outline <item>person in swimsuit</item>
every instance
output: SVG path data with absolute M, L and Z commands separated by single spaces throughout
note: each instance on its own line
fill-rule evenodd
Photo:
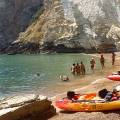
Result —
M 93 57 L 90 62 L 91 66 L 91 70 L 94 71 L 95 63 L 95 61 Z
M 85 67 L 85 66 L 81 60 L 81 65 L 80 66 L 81 70 L 81 74 L 84 75 L 85 75 L 86 72 Z
M 116 56 L 114 52 L 112 52 L 112 65 L 114 65 L 115 61 L 115 56 Z
M 81 69 L 79 63 L 77 63 L 76 66 L 76 74 L 79 75 L 80 75 L 81 71 Z
M 102 70 L 105 66 L 104 67 L 105 59 L 104 57 L 103 54 L 101 54 L 100 61 L 102 68 Z
M 76 67 L 75 63 L 74 63 L 71 68 L 71 72 L 74 76 L 76 71 Z

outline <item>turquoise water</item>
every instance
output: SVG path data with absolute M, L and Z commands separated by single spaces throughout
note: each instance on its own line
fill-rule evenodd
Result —
M 87 74 L 91 73 L 90 72 L 90 67 L 89 62 L 91 58 L 91 56 L 82 54 L 53 54 L 49 55 L 47 54 L 45 55 L 0 55 L 0 97 L 17 94 L 19 93 L 30 92 L 38 90 L 45 91 L 45 89 L 51 86 L 57 86 L 58 83 L 62 82 L 59 78 L 60 75 L 66 75 L 72 77 L 73 77 L 70 72 L 70 68 L 72 64 L 78 62 L 79 64 L 82 60 L 86 66 L 87 70 Z M 39 72 L 39 76 L 35 75 Z

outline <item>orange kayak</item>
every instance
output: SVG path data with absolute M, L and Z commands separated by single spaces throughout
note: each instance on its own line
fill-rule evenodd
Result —
M 95 111 L 93 112 L 97 111 L 95 112 L 100 111 L 115 110 L 116 110 L 120 109 L 120 100 L 119 100 L 108 102 L 103 101 L 99 100 L 101 101 L 97 100 L 93 100 L 96 96 L 96 94 L 94 93 L 92 93 L 88 94 L 80 95 L 80 97 L 84 96 L 82 97 L 87 96 L 83 99 L 85 100 L 78 100 L 74 101 L 67 99 L 67 98 L 56 101 L 56 106 L 61 109 L 66 111 L 70 111 L 79 112 L 79 111 L 84 112 L 88 111 L 90 112 Z

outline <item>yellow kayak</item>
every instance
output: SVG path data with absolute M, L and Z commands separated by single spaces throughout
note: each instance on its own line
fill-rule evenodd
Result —
M 93 98 L 90 100 L 84 100 L 86 99 L 82 100 L 79 100 L 73 101 L 66 98 L 64 98 L 64 99 L 56 101 L 56 106 L 61 109 L 67 111 L 95 111 L 93 112 L 98 111 L 116 110 L 120 109 L 120 100 L 113 101 L 107 102 L 103 100 L 93 100 Z M 90 94 L 86 94 L 89 96 L 90 96 Z

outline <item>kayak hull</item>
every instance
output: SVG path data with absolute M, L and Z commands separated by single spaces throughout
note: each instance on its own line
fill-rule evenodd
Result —
M 56 106 L 61 109 L 65 111 L 69 111 L 80 112 L 93 112 L 104 111 L 115 110 L 119 110 L 120 108 L 120 100 L 108 102 L 94 102 L 86 101 L 88 102 L 83 101 L 83 102 L 78 101 L 76 102 L 72 102 L 72 101 L 67 99 L 67 98 L 64 99 L 56 101 Z
M 120 75 L 110 75 L 106 77 L 109 79 L 115 81 L 120 81 Z

